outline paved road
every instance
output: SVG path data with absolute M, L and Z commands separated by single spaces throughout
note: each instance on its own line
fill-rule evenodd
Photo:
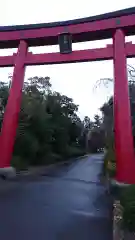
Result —
M 112 240 L 112 212 L 111 214 L 112 207 L 111 202 L 105 192 L 104 187 L 100 184 L 99 175 L 101 171 L 102 161 L 102 155 L 94 155 L 66 166 L 60 167 L 54 171 L 51 170 L 48 174 L 35 181 L 30 181 L 26 182 L 14 183 L 7 191 L 0 190 L 0 240 L 6 240 L 10 239 L 19 240 Z

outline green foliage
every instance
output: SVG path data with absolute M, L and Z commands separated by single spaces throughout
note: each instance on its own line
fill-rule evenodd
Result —
M 25 83 L 23 89 L 23 93 L 22 102 L 15 144 L 13 157 L 12 161 L 12 165 L 18 170 L 26 169 L 30 165 L 42 165 L 49 164 L 61 161 L 69 158 L 76 157 L 80 156 L 85 154 L 85 147 L 84 140 L 81 136 L 82 130 L 84 127 L 83 123 L 77 115 L 78 107 L 73 101 L 72 99 L 68 97 L 57 92 L 52 91 L 49 77 L 39 77 L 35 76 L 28 79 Z M 1 82 L 0 85 L 0 123 L 1 125 L 8 97 L 10 87 L 6 84 Z
M 104 169 L 103 169 L 105 176 L 107 172 L 111 178 L 115 176 L 116 166 L 113 143 L 114 145 L 113 120 L 113 98 L 111 97 L 109 101 L 103 105 L 101 109 L 103 116 L 103 121 L 106 139 L 106 153 L 104 161 Z M 119 199 L 120 196 L 120 201 L 123 208 L 123 227 L 135 232 L 135 185 L 119 188 L 117 188 L 117 193 Z M 135 114 L 134 110 L 135 106 L 135 70 L 132 66 L 128 66 L 129 87 L 130 98 L 131 114 L 132 125 L 132 129 L 134 140 L 134 148 L 135 146 Z
M 83 133 L 85 137 L 86 141 L 86 148 L 87 152 L 93 153 L 97 153 L 98 152 L 105 147 L 105 134 L 103 127 L 103 123 L 102 118 L 101 118 L 97 115 L 94 116 L 94 121 L 91 121 L 87 115 L 84 119 L 84 131 Z
M 90 137 L 88 143 L 89 141 L 89 149 L 91 153 L 96 153 L 99 151 L 97 150 L 103 149 L 105 145 L 104 132 L 101 127 L 93 126 L 95 127 L 91 130 L 90 135 Z
M 113 98 L 111 97 L 108 102 L 103 105 L 100 109 L 103 115 L 103 125 L 105 133 L 105 141 L 106 149 L 107 153 L 106 153 L 104 161 L 104 165 L 103 169 L 104 173 L 108 172 L 110 177 L 114 177 L 115 176 L 116 166 L 114 152 L 114 146 L 113 148 L 114 141 L 114 137 L 113 128 L 114 130 L 113 123 Z M 135 104 L 135 81 L 132 81 L 135 79 L 131 79 L 133 80 L 129 82 L 130 101 L 131 109 L 131 114 L 132 126 L 134 141 L 134 147 L 135 145 L 135 116 L 134 112 Z
M 21 160 L 23 159 L 19 156 L 13 156 L 11 164 L 12 164 L 12 166 L 16 168 L 16 171 L 27 170 L 28 169 L 28 165 L 26 160 L 25 159 Z
M 131 185 L 131 186 L 124 187 L 121 191 L 120 201 L 122 206 L 123 206 L 123 223 L 124 227 L 125 227 L 129 230 L 131 231 L 135 231 L 135 185 Z
M 113 178 L 115 176 L 116 170 L 116 166 L 115 157 L 114 150 L 112 148 L 108 148 L 105 154 L 104 161 L 103 169 L 103 173 L 104 175 L 108 174 L 110 178 Z

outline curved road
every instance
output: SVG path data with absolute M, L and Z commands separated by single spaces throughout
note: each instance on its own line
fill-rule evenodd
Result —
M 111 201 L 107 195 L 104 186 L 102 186 L 99 179 L 99 175 L 101 171 L 102 163 L 102 155 L 92 155 L 91 157 L 87 157 L 81 160 L 76 161 L 70 165 L 60 167 L 50 171 L 45 175 L 34 181 L 27 181 L 15 182 L 3 189 L 0 188 L 0 240 L 6 240 L 10 239 L 19 240 L 112 240 L 112 205 Z

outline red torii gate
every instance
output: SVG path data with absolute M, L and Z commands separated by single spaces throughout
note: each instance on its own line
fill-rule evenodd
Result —
M 8 56 L 0 57 L 0 67 L 14 66 L 14 69 L 11 88 L 4 116 L 0 139 L 0 169 L 5 170 L 9 169 L 12 156 L 18 122 L 21 100 L 25 69 L 25 66 L 31 65 L 54 64 L 77 62 L 96 61 L 114 59 L 114 122 L 115 136 L 115 148 L 117 167 L 116 180 L 120 182 L 129 183 L 135 183 L 135 163 L 131 119 L 128 87 L 127 76 L 126 57 L 135 57 L 135 44 L 129 43 L 125 43 L 125 35 L 129 36 L 135 34 L 135 7 L 131 8 L 87 18 L 80 19 L 61 22 L 29 25 L 12 26 L 0 27 L 0 48 L 18 48 L 18 53 Z M 38 46 L 58 44 L 58 36 L 65 31 L 72 35 L 72 43 L 111 38 L 113 38 L 113 45 L 108 45 L 104 48 L 74 51 L 68 54 L 55 53 L 35 54 L 28 51 L 28 46 Z

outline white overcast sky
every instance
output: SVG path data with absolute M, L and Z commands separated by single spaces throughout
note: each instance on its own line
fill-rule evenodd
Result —
M 93 90 L 97 80 L 106 77 L 113 77 L 113 61 L 103 61 L 101 62 L 96 62 L 69 64 L 45 66 L 27 67 L 25 77 L 27 78 L 31 76 L 49 76 L 54 90 L 58 91 L 74 99 L 75 103 L 79 104 L 79 113 L 82 118 L 87 115 L 93 118 L 94 114 L 99 113 L 98 109 L 107 99 L 113 91 L 113 85 L 106 89 L 102 86 L 96 90 Z M 30 0 L 25 0 L 21 1 L 15 0 L 5 0 L 1 2 L 0 13 L 0 25 L 12 25 L 48 22 L 66 20 L 90 16 L 104 13 L 134 6 L 135 0 L 122 1 L 122 0 L 117 1 L 97 0 L 85 0 L 81 1 L 75 0 L 51 0 L 47 1 L 43 0 L 34 1 Z M 78 44 L 73 44 L 73 50 L 99 47 L 103 47 L 107 44 L 112 42 L 112 39 Z M 56 46 L 51 47 L 29 48 L 34 53 L 58 51 L 58 47 Z M 12 68 L 0 68 L 0 81 L 6 81 L 8 77 L 8 74 L 12 74 Z M 16 51 L 16 48 L 11 50 L 0 50 L 0 55 L 9 55 Z M 125 40 L 135 43 L 135 37 L 130 37 Z M 135 66 L 135 59 L 129 59 L 127 62 Z

